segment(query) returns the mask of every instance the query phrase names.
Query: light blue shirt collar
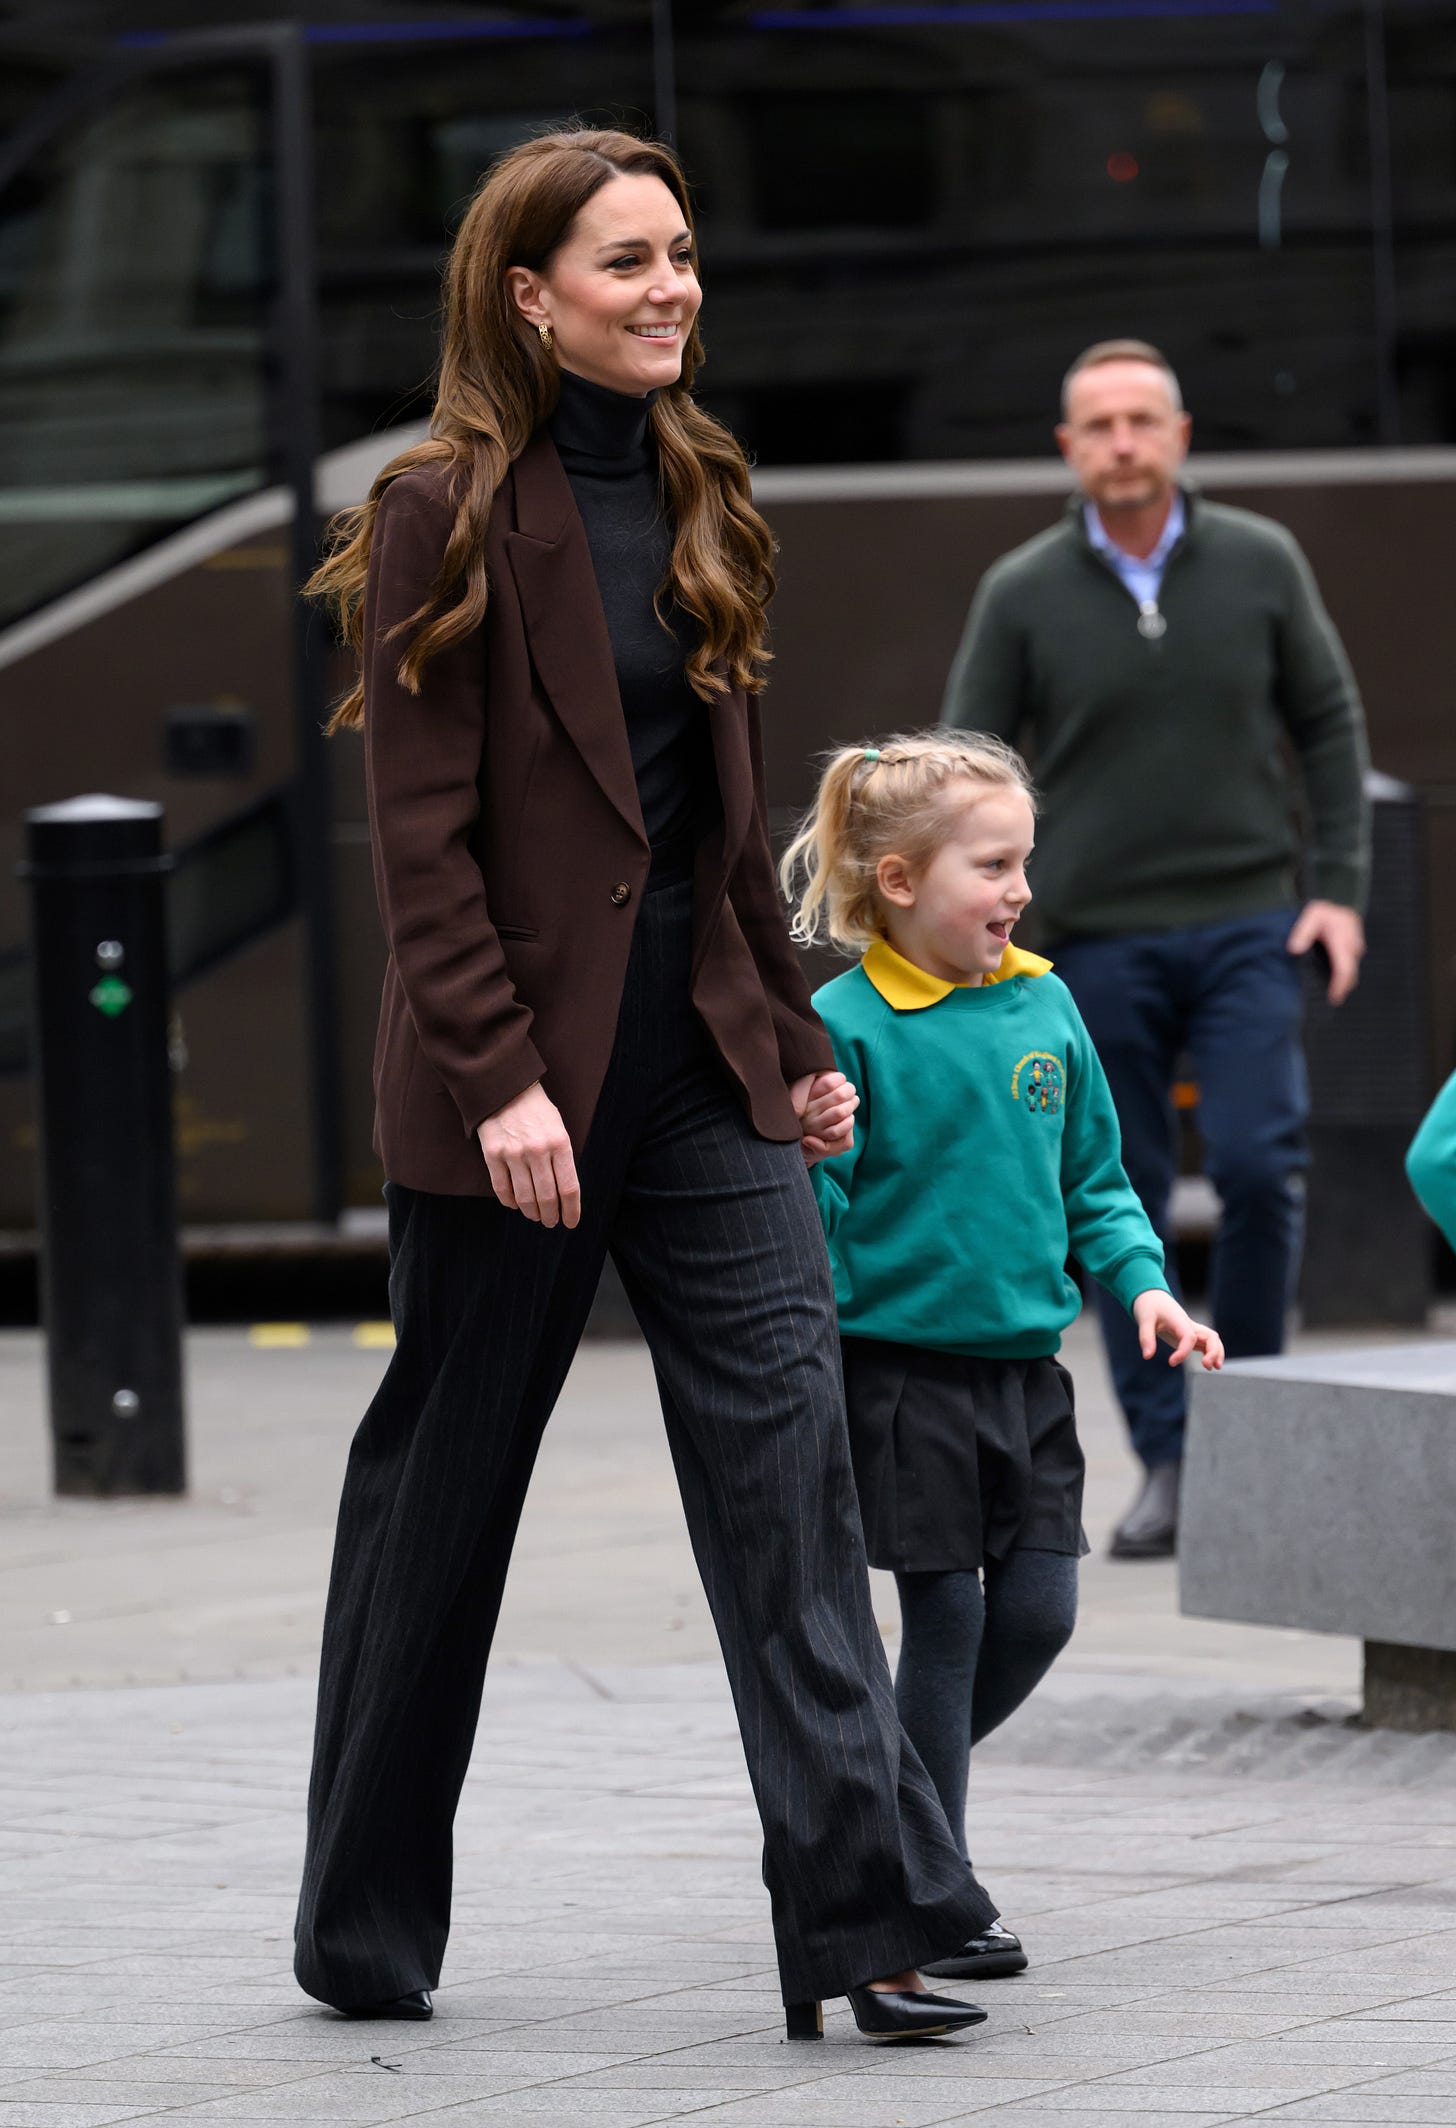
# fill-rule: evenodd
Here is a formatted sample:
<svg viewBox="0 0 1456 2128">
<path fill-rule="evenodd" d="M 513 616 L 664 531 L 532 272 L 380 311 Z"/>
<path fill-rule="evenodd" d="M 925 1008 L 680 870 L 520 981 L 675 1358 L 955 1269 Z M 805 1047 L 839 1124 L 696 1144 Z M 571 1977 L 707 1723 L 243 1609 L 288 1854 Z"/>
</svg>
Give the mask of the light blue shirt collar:
<svg viewBox="0 0 1456 2128">
<path fill-rule="evenodd" d="M 1084 521 L 1089 542 L 1108 559 L 1139 606 L 1157 605 L 1164 571 L 1170 553 L 1186 527 L 1186 508 L 1181 492 L 1176 492 L 1162 535 L 1147 557 L 1133 556 L 1118 546 L 1108 534 L 1095 505 L 1089 501 L 1084 504 Z"/>
</svg>

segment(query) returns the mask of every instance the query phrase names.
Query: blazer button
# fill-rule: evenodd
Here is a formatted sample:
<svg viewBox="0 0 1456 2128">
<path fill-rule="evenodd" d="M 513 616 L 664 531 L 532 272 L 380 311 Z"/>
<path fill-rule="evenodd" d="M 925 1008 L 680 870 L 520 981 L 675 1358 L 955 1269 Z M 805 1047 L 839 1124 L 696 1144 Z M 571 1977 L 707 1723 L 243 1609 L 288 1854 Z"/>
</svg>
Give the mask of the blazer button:
<svg viewBox="0 0 1456 2128">
<path fill-rule="evenodd" d="M 619 882 L 611 888 L 611 901 L 619 907 L 624 905 L 630 900 L 632 891 L 630 884 L 623 882 Z"/>
</svg>

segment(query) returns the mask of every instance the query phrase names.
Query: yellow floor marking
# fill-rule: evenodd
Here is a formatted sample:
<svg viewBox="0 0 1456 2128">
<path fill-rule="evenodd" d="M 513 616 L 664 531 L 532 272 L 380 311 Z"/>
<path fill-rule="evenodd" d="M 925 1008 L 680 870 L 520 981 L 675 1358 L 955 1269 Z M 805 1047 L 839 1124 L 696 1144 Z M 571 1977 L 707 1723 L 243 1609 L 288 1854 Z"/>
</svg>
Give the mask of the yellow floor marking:
<svg viewBox="0 0 1456 2128">
<path fill-rule="evenodd" d="M 265 1349 L 304 1347 L 310 1342 L 310 1329 L 305 1323 L 258 1323 L 249 1330 L 249 1341 L 252 1346 Z"/>
<path fill-rule="evenodd" d="M 394 1327 L 390 1321 L 360 1323 L 353 1331 L 353 1344 L 361 1348 L 393 1349 L 396 1343 Z"/>
</svg>

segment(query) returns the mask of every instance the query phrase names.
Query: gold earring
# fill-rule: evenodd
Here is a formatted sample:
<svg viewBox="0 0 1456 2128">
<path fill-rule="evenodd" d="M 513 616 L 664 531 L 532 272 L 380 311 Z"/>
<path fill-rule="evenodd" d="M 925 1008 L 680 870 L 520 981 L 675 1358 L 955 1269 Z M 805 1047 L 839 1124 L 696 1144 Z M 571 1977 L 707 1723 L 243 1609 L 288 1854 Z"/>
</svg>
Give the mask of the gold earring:
<svg viewBox="0 0 1456 2128">
<path fill-rule="evenodd" d="M 553 348 L 554 342 L 552 329 L 549 323 L 542 322 L 537 325 L 538 333 L 543 350 L 549 353 Z"/>
</svg>

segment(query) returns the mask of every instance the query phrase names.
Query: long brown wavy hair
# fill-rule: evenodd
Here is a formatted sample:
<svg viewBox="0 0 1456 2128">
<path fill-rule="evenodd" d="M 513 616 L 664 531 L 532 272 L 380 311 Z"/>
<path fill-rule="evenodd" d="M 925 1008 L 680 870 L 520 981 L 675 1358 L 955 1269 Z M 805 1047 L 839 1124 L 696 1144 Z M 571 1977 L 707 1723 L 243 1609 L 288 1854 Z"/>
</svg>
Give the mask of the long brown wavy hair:
<svg viewBox="0 0 1456 2128">
<path fill-rule="evenodd" d="M 512 265 L 542 271 L 567 237 L 581 208 L 602 186 L 622 174 L 658 176 L 673 194 L 692 232 L 691 204 L 682 168 L 668 146 L 614 130 L 558 131 L 526 141 L 502 157 L 483 180 L 461 224 L 446 269 L 445 322 L 436 401 L 427 438 L 393 458 L 376 477 L 366 502 L 333 518 L 328 552 L 304 589 L 330 606 L 345 644 L 363 651 L 365 587 L 376 511 L 386 487 L 401 475 L 424 464 L 451 467 L 456 514 L 429 597 L 396 631 L 407 639 L 397 672 L 402 686 L 417 694 L 429 659 L 479 626 L 489 598 L 484 540 L 491 507 L 506 470 L 556 405 L 560 387 L 556 362 L 510 298 L 505 276 Z M 698 626 L 685 674 L 705 701 L 735 685 L 757 692 L 764 685 L 766 608 L 774 589 L 772 536 L 752 505 L 747 460 L 733 435 L 694 402 L 690 388 L 704 352 L 695 321 L 685 346 L 680 380 L 659 393 L 651 409 L 664 497 L 676 534 L 658 606 L 671 601 Z M 328 730 L 363 725 L 362 679 L 334 710 Z"/>
</svg>

